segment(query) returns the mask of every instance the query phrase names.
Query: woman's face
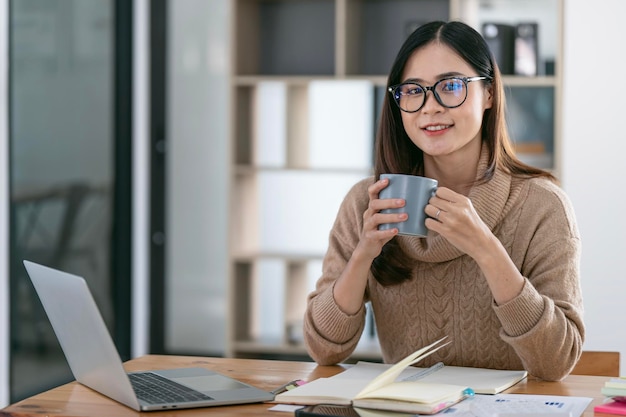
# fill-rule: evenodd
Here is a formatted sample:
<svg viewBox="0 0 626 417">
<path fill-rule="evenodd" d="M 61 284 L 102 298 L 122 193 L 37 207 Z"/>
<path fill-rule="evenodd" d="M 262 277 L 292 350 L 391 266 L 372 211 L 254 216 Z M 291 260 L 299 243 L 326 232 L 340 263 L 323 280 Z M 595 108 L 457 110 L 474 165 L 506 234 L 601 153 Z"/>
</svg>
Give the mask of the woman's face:
<svg viewBox="0 0 626 417">
<path fill-rule="evenodd" d="M 427 93 L 426 102 L 420 110 L 414 113 L 401 112 L 404 129 L 414 144 L 420 148 L 425 154 L 434 157 L 447 156 L 481 148 L 480 143 L 483 113 L 486 109 L 491 108 L 492 102 L 491 88 L 485 86 L 485 81 L 475 81 L 467 84 L 467 98 L 461 106 L 454 108 L 447 108 L 441 105 L 434 97 L 432 91 Z M 449 47 L 437 42 L 433 42 L 415 51 L 406 63 L 401 82 L 414 81 L 425 87 L 432 86 L 441 79 L 449 76 L 470 77 L 478 75 L 474 69 L 455 52 Z"/>
</svg>

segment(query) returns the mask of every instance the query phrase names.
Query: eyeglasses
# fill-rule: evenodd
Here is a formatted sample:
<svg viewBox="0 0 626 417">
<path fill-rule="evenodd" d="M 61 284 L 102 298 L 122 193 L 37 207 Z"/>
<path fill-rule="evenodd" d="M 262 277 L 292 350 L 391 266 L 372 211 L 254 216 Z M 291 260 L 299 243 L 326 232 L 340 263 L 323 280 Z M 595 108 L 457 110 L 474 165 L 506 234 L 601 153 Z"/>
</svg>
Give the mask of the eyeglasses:
<svg viewBox="0 0 626 417">
<path fill-rule="evenodd" d="M 392 95 L 396 103 L 401 110 L 410 113 L 418 112 L 424 105 L 426 101 L 427 93 L 430 90 L 439 104 L 447 108 L 455 108 L 461 106 L 465 101 L 467 97 L 467 84 L 470 82 L 484 80 L 491 80 L 491 77 L 481 76 L 473 77 L 448 77 L 440 80 L 430 87 L 426 87 L 414 82 L 407 82 L 389 87 L 388 90 Z"/>
</svg>

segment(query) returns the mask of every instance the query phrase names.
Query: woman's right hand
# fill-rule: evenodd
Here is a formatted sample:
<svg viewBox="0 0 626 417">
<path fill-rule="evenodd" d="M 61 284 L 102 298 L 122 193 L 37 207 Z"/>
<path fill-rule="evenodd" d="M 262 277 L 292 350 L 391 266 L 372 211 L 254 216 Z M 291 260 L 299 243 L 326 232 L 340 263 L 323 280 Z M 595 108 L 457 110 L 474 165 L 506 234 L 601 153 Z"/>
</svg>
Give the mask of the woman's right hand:
<svg viewBox="0 0 626 417">
<path fill-rule="evenodd" d="M 336 303 L 343 312 L 350 315 L 355 314 L 363 308 L 364 301 L 363 299 L 371 263 L 381 253 L 383 246 L 398 234 L 398 229 L 377 230 L 379 225 L 385 223 L 394 223 L 404 221 L 409 217 L 404 213 L 383 214 L 379 211 L 386 209 L 402 207 L 406 204 L 403 199 L 379 199 L 379 192 L 389 184 L 389 179 L 381 179 L 368 187 L 369 202 L 368 207 L 363 214 L 363 224 L 358 243 L 345 268 L 333 287 L 333 295 Z"/>
<path fill-rule="evenodd" d="M 389 179 L 380 179 L 368 187 L 369 203 L 368 207 L 363 214 L 363 227 L 360 236 L 359 242 L 355 251 L 361 252 L 363 256 L 374 259 L 381 253 L 383 246 L 398 234 L 398 228 L 393 228 L 379 231 L 378 226 L 385 223 L 394 223 L 406 221 L 409 216 L 405 213 L 395 213 L 383 214 L 380 210 L 403 207 L 405 204 L 405 199 L 379 199 L 379 192 L 389 185 Z"/>
</svg>

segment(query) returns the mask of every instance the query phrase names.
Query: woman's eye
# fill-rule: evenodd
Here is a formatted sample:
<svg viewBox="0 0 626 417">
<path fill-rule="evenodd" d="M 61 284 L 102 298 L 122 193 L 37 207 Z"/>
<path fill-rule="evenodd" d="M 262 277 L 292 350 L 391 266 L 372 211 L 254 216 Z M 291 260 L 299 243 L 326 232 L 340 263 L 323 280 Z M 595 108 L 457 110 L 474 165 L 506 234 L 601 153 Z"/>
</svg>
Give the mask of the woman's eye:
<svg viewBox="0 0 626 417">
<path fill-rule="evenodd" d="M 404 89 L 403 94 L 406 95 L 416 95 L 423 94 L 423 89 L 420 87 L 416 85 L 411 85 L 413 86 L 408 86 Z"/>
<path fill-rule="evenodd" d="M 461 81 L 457 80 L 451 80 L 449 81 L 443 82 L 442 85 L 441 90 L 445 92 L 455 92 L 462 91 L 463 89 L 463 84 Z"/>
</svg>

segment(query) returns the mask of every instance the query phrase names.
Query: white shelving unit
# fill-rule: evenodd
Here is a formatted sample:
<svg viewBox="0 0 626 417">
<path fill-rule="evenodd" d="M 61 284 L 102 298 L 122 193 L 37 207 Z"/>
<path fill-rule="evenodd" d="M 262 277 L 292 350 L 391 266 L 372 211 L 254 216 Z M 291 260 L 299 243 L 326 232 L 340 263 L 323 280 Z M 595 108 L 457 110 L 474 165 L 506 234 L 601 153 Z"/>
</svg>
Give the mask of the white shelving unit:
<svg viewBox="0 0 626 417">
<path fill-rule="evenodd" d="M 541 69 L 537 77 L 505 75 L 512 135 L 522 158 L 533 164 L 554 170 L 558 175 L 561 107 L 562 0 L 466 0 L 234 0 L 233 37 L 231 132 L 232 136 L 231 182 L 234 186 L 230 204 L 230 321 L 228 355 L 239 357 L 258 357 L 264 355 L 306 356 L 301 339 L 301 325 L 307 296 L 321 272 L 321 262 L 327 246 L 328 235 L 342 199 L 353 183 L 371 174 L 372 154 L 377 118 L 385 92 L 387 71 L 404 39 L 415 25 L 432 20 L 462 19 L 481 31 L 482 24 L 489 21 L 513 24 L 532 21 L 539 24 L 539 62 L 542 68 L 553 67 L 554 75 Z M 375 332 L 370 325 L 354 357 L 375 358 L 379 356 Z"/>
</svg>

